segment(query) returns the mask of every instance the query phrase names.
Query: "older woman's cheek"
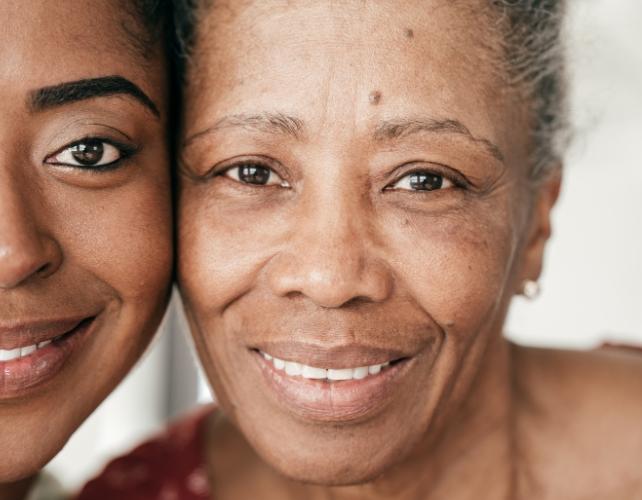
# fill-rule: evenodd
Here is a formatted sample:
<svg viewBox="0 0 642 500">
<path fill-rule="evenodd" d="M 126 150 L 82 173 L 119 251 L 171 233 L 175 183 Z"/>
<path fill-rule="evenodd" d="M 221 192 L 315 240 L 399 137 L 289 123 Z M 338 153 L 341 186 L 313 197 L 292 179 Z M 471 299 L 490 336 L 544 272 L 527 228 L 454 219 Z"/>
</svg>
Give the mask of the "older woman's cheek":
<svg viewBox="0 0 642 500">
<path fill-rule="evenodd" d="M 253 288 L 264 264 L 278 251 L 278 243 L 289 226 L 278 208 L 256 210 L 213 199 L 216 195 L 198 186 L 187 185 L 182 189 L 178 223 L 178 270 L 181 289 L 186 299 L 187 307 L 196 310 L 200 319 L 215 319 L 226 306 Z"/>
<path fill-rule="evenodd" d="M 515 246 L 511 225 L 485 216 L 480 212 L 476 214 L 464 213 L 439 217 L 417 216 L 397 222 L 390 246 L 390 253 L 395 255 L 398 279 L 411 295 L 445 333 L 467 340 L 493 320 L 505 298 L 506 286 L 511 270 Z"/>
</svg>

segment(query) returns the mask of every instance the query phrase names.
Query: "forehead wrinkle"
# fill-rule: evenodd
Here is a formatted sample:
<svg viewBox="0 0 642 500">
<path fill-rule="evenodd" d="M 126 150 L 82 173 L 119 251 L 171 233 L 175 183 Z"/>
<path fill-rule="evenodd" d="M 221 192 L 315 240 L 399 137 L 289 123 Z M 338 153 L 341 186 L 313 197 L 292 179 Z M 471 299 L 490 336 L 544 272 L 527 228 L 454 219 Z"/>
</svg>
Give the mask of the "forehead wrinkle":
<svg viewBox="0 0 642 500">
<path fill-rule="evenodd" d="M 183 147 L 186 147 L 199 138 L 205 135 L 213 133 L 219 130 L 230 128 L 238 128 L 265 133 L 290 136 L 299 141 L 305 132 L 305 127 L 302 120 L 293 116 L 282 113 L 264 112 L 266 113 L 248 114 L 235 114 L 226 116 L 218 120 L 211 126 L 200 132 L 193 134 L 184 141 Z"/>
<path fill-rule="evenodd" d="M 505 162 L 505 157 L 500 148 L 494 143 L 488 139 L 474 136 L 471 132 L 464 124 L 457 120 L 449 119 L 422 118 L 420 119 L 406 119 L 386 120 L 379 124 L 375 129 L 373 136 L 376 142 L 391 141 L 404 138 L 410 135 L 427 132 L 428 133 L 447 133 L 460 135 L 474 142 L 483 146 L 485 150 L 501 162 Z"/>
</svg>

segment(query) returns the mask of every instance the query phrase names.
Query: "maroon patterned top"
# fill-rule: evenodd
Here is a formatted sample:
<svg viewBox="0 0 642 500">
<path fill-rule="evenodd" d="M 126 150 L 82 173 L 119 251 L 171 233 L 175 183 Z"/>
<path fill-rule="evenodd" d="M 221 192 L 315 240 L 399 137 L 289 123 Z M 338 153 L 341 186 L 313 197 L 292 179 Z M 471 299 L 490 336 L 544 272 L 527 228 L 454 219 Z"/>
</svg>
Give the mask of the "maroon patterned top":
<svg viewBox="0 0 642 500">
<path fill-rule="evenodd" d="M 86 484 L 77 497 L 80 500 L 210 500 L 210 489 L 203 450 L 205 439 L 207 417 L 214 411 L 214 407 L 209 405 L 171 425 L 160 435 L 136 448 L 130 453 L 109 463 L 100 475 Z"/>
</svg>

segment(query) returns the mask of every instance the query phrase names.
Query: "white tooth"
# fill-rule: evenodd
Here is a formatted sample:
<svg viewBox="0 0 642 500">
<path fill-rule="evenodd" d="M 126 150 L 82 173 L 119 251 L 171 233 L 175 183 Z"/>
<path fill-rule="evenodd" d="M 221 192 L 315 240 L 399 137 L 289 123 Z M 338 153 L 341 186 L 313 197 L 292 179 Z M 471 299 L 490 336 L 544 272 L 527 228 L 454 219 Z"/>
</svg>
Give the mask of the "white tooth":
<svg viewBox="0 0 642 500">
<path fill-rule="evenodd" d="M 381 365 L 382 367 L 383 368 L 387 367 L 390 363 L 390 361 L 388 361 L 386 362 Z"/>
<path fill-rule="evenodd" d="M 287 375 L 293 376 L 297 376 L 301 375 L 302 371 L 302 365 L 296 362 L 285 362 L 285 370 Z"/>
<path fill-rule="evenodd" d="M 349 368 L 345 369 L 327 369 L 327 378 L 330 380 L 337 380 L 335 381 L 344 380 L 349 380 L 353 378 L 353 370 Z"/>
<path fill-rule="evenodd" d="M 273 358 L 273 362 L 276 369 L 279 370 L 283 370 L 285 367 L 285 361 L 282 360 L 277 358 Z"/>
<path fill-rule="evenodd" d="M 47 341 L 40 342 L 38 345 L 38 349 L 42 349 L 44 347 L 49 346 L 47 345 L 51 344 L 51 340 L 45 340 Z"/>
<path fill-rule="evenodd" d="M 37 347 L 37 345 L 30 345 L 32 346 L 22 347 L 21 350 L 21 355 L 22 357 L 27 356 L 31 354 L 36 351 Z"/>
<path fill-rule="evenodd" d="M 358 367 L 353 370 L 353 378 L 359 380 L 363 379 L 363 378 L 367 377 L 369 371 L 368 367 Z"/>
<path fill-rule="evenodd" d="M 273 358 L 270 354 L 263 352 L 262 353 L 263 356 L 266 360 L 271 361 Z"/>
<path fill-rule="evenodd" d="M 327 379 L 327 370 L 325 369 L 308 366 L 304 365 L 302 368 L 302 376 L 307 379 Z"/>
<path fill-rule="evenodd" d="M 20 355 L 21 351 L 20 347 L 15 349 L 9 350 L 4 350 L 0 349 L 0 362 L 3 361 L 11 361 L 20 358 L 21 354 Z"/>
<path fill-rule="evenodd" d="M 382 365 L 378 364 L 380 365 L 372 365 L 368 367 L 368 370 L 369 374 L 374 375 L 380 373 L 381 369 L 382 369 Z"/>
</svg>

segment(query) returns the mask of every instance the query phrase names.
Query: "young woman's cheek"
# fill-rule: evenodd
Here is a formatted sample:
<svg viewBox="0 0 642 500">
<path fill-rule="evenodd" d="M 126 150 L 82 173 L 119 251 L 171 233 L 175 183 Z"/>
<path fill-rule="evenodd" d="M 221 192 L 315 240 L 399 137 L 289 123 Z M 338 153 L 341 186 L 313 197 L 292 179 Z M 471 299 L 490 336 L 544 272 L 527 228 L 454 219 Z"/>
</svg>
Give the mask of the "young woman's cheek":
<svg viewBox="0 0 642 500">
<path fill-rule="evenodd" d="M 64 191 L 56 202 L 58 206 L 60 236 L 67 250 L 67 258 L 75 260 L 77 264 L 89 270 L 101 280 L 113 287 L 124 302 L 145 305 L 150 302 L 150 296 L 154 296 L 164 288 L 172 267 L 171 226 L 172 222 L 171 201 L 169 195 L 169 172 L 159 166 L 156 175 L 139 175 L 125 185 L 113 189 L 97 190 L 83 190 L 70 188 Z M 89 247 L 94 248 L 92 252 L 85 251 Z"/>
</svg>

